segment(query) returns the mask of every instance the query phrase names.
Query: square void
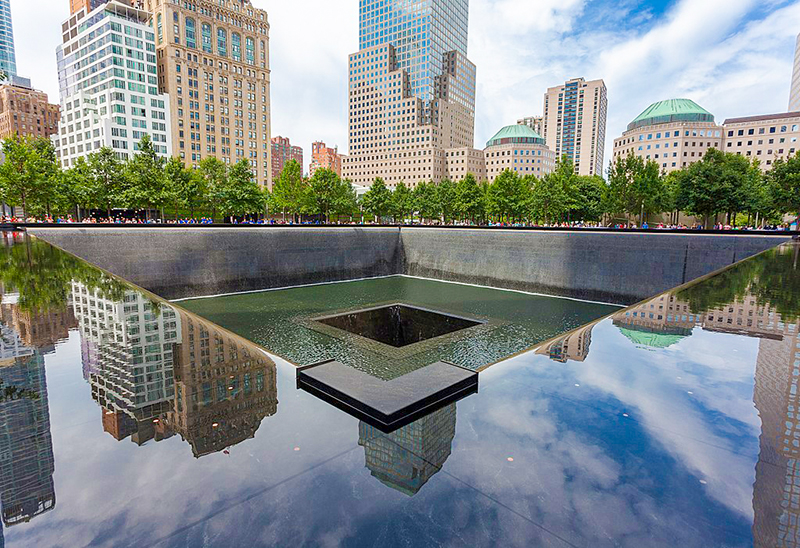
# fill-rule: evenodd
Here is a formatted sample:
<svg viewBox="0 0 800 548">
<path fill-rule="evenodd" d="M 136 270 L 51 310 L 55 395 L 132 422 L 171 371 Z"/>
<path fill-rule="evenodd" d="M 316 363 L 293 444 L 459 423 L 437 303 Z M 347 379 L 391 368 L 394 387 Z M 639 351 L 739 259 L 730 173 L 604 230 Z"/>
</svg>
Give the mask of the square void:
<svg viewBox="0 0 800 548">
<path fill-rule="evenodd" d="M 479 325 L 482 322 L 401 304 L 345 313 L 340 315 L 316 319 L 321 323 L 397 348 L 403 347 Z"/>
</svg>

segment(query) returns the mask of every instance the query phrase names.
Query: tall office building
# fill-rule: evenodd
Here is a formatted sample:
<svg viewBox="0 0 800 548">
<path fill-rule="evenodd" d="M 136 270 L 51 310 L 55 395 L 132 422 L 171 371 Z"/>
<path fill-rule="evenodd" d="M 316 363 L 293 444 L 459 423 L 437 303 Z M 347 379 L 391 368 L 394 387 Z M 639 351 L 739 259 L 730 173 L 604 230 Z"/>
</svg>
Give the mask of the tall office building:
<svg viewBox="0 0 800 548">
<path fill-rule="evenodd" d="M 196 167 L 203 158 L 215 157 L 229 165 L 247 159 L 259 184 L 271 186 L 269 28 L 266 11 L 254 8 L 249 0 L 216 0 L 212 2 L 172 2 L 164 0 L 145 0 L 145 6 L 153 15 L 158 57 L 158 74 L 160 91 L 168 94 L 173 118 L 171 142 L 173 150 L 188 165 Z"/>
<path fill-rule="evenodd" d="M 474 146 L 475 89 L 475 66 L 467 59 L 468 0 L 361 0 L 359 19 L 359 51 L 349 57 L 349 155 L 343 162 L 343 176 L 359 186 L 369 186 L 376 177 L 381 177 L 392 187 L 402 181 L 412 186 L 424 181 L 439 180 L 446 175 L 446 150 Z"/>
<path fill-rule="evenodd" d="M 548 147 L 560 158 L 565 155 L 571 158 L 578 174 L 587 176 L 603 174 L 607 111 L 607 88 L 602 80 L 587 81 L 583 78 L 574 78 L 562 85 L 549 88 L 544 99 L 544 135 Z"/>
<path fill-rule="evenodd" d="M 118 0 L 112 0 L 89 12 L 85 7 L 62 24 L 63 42 L 57 49 L 61 110 L 60 130 L 55 141 L 57 154 L 63 168 L 71 167 L 77 159 L 103 147 L 111 147 L 120 159 L 126 159 L 136 152 L 141 138 L 149 134 L 158 153 L 166 157 L 171 155 L 169 98 L 159 93 L 156 60 L 155 34 L 150 24 L 150 14 Z"/>
<path fill-rule="evenodd" d="M 790 96 L 789 106 L 788 108 L 789 112 L 795 112 L 800 111 L 800 35 L 798 35 L 796 44 L 793 73 Z"/>
<path fill-rule="evenodd" d="M 60 115 L 60 109 L 59 105 L 50 104 L 46 93 L 23 86 L 10 83 L 0 85 L 0 140 L 13 135 L 36 137 L 49 137 L 57 132 Z"/>
<path fill-rule="evenodd" d="M 10 5 L 10 0 L 0 0 L 0 70 L 10 77 L 16 76 L 17 72 L 13 32 L 12 19 Z"/>
<path fill-rule="evenodd" d="M 271 165 L 272 181 L 277 180 L 288 161 L 295 160 L 301 167 L 302 172 L 303 160 L 303 149 L 300 147 L 292 146 L 289 138 L 285 138 L 280 136 L 277 136 L 271 139 Z"/>
</svg>

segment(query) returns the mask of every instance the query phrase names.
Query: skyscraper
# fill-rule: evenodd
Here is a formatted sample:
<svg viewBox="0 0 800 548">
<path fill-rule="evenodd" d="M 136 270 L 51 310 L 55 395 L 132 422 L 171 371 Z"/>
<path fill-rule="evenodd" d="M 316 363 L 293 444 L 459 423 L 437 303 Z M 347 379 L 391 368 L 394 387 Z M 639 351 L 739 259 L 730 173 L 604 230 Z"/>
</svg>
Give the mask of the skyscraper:
<svg viewBox="0 0 800 548">
<path fill-rule="evenodd" d="M 376 177 L 383 177 L 391 188 L 403 180 L 412 187 L 423 181 L 437 181 L 446 175 L 446 149 L 473 147 L 474 141 L 476 67 L 467 58 L 468 0 L 360 0 L 359 35 L 360 51 L 349 57 L 349 155 L 343 163 L 344 176 L 359 185 L 369 186 Z"/>
<path fill-rule="evenodd" d="M 17 72 L 14 43 L 12 21 L 10 5 L 10 0 L 0 0 L 0 71 L 3 71 L 8 77 L 16 76 Z"/>
<path fill-rule="evenodd" d="M 301 167 L 302 172 L 303 160 L 303 148 L 296 146 L 292 146 L 289 138 L 285 138 L 280 136 L 277 136 L 271 139 L 271 170 L 273 183 L 279 178 L 285 166 L 290 160 L 295 160 Z"/>
<path fill-rule="evenodd" d="M 173 151 L 190 166 L 197 166 L 202 159 L 215 157 L 229 165 L 247 159 L 257 182 L 262 185 L 271 186 L 269 30 L 267 12 L 254 7 L 249 0 L 218 0 L 202 3 L 153 0 L 144 0 L 144 6 L 152 15 L 152 23 L 156 33 L 159 87 L 161 91 L 168 94 L 173 118 L 171 139 Z"/>
<path fill-rule="evenodd" d="M 607 90 L 603 80 L 586 81 L 583 77 L 568 80 L 564 85 L 549 88 L 544 99 L 544 135 L 548 147 L 560 158 L 565 155 L 571 158 L 578 174 L 587 176 L 603 174 L 603 165 L 606 129 L 607 107 Z"/>
<path fill-rule="evenodd" d="M 793 73 L 790 96 L 789 106 L 788 108 L 789 112 L 795 112 L 800 111 L 800 35 L 798 35 L 796 44 Z"/>
<path fill-rule="evenodd" d="M 109 147 L 123 160 L 135 152 L 144 134 L 150 135 L 157 152 L 163 156 L 171 156 L 170 127 L 170 98 L 159 92 L 157 70 L 155 35 L 150 22 L 151 16 L 147 11 L 129 6 L 128 1 L 111 0 L 88 13 L 85 7 L 62 24 L 63 42 L 57 49 L 61 110 L 61 122 L 55 149 L 63 168 L 73 166 L 76 159 L 104 147 Z"/>
</svg>

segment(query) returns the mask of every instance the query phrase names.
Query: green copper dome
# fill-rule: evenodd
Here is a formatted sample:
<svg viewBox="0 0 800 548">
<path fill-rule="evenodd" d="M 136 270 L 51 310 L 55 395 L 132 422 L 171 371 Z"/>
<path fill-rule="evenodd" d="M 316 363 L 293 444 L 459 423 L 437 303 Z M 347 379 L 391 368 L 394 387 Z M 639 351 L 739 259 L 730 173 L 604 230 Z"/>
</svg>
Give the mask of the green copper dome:
<svg viewBox="0 0 800 548">
<path fill-rule="evenodd" d="M 716 117 L 691 100 L 687 99 L 671 99 L 654 103 L 628 125 L 628 131 L 641 127 L 659 124 L 681 121 L 694 122 L 714 122 Z"/>
<path fill-rule="evenodd" d="M 527 125 L 518 124 L 504 127 L 493 137 L 487 143 L 487 147 L 509 144 L 532 144 L 545 145 L 545 140 L 539 134 L 534 131 Z"/>
<path fill-rule="evenodd" d="M 646 347 L 660 349 L 664 349 L 678 343 L 686 337 L 682 335 L 650 332 L 630 329 L 620 327 L 619 330 L 622 334 L 637 346 L 642 347 Z"/>
</svg>

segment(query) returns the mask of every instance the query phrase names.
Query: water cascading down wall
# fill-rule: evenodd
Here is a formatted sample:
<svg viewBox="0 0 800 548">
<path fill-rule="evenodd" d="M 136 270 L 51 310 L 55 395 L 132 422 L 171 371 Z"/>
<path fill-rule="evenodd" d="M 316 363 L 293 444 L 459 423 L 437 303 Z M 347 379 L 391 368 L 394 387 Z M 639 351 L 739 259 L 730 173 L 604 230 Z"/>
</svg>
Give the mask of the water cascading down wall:
<svg viewBox="0 0 800 548">
<path fill-rule="evenodd" d="M 395 275 L 407 275 L 629 305 L 700 277 L 788 241 L 787 235 L 636 233 L 613 232 L 462 229 L 418 227 L 267 227 L 239 228 L 62 227 L 27 229 L 30 233 L 167 299 L 171 299 Z"/>
</svg>

